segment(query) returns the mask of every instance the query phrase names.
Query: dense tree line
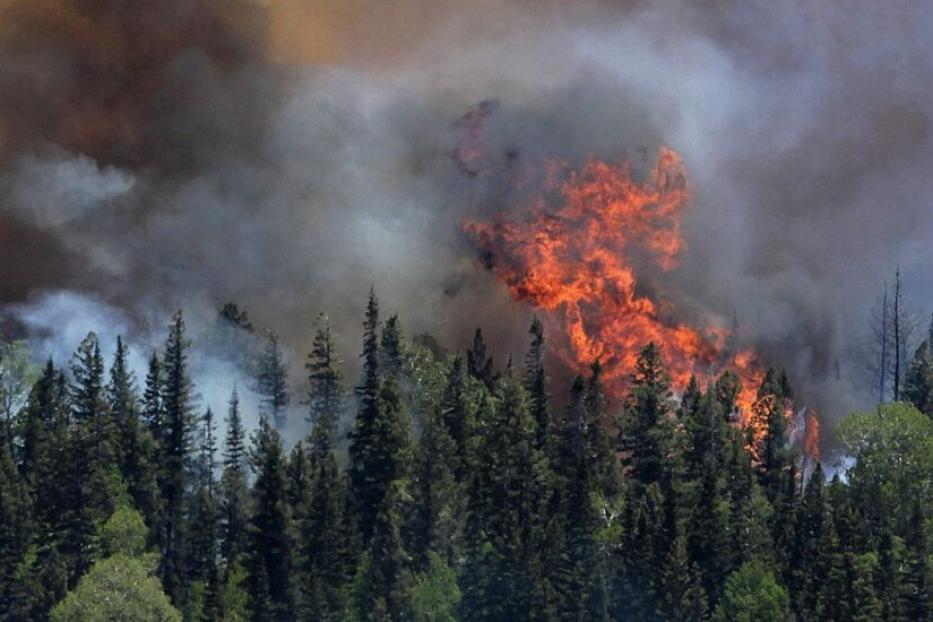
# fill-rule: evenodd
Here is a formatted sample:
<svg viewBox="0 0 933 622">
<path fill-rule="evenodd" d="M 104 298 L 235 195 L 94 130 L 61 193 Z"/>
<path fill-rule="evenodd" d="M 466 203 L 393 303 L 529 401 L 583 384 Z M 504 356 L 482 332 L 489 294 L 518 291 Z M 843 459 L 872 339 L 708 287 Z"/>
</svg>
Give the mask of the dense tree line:
<svg viewBox="0 0 933 622">
<path fill-rule="evenodd" d="M 0 429 L 0 617 L 9 620 L 435 620 L 690 620 L 852 620 L 933 621 L 931 554 L 933 495 L 933 354 L 925 342 L 904 373 L 903 401 L 846 418 L 837 433 L 850 461 L 827 480 L 820 465 L 807 465 L 788 441 L 787 414 L 792 394 L 786 375 L 772 369 L 764 376 L 751 416 L 756 435 L 736 423 L 739 379 L 729 371 L 705 388 L 695 381 L 676 397 L 657 346 L 645 345 L 621 404 L 606 399 L 599 362 L 565 388 L 552 386 L 545 370 L 546 339 L 541 322 L 533 321 L 525 364 L 495 368 L 480 330 L 466 354 L 446 353 L 429 337 L 407 338 L 396 316 L 382 321 L 376 295 L 371 293 L 363 322 L 362 373 L 354 387 L 347 382 L 327 316 L 316 318 L 302 395 L 311 430 L 287 451 L 280 433 L 290 396 L 278 340 L 270 336 L 252 367 L 263 399 L 259 426 L 248 439 L 238 392 L 233 388 L 219 439 L 217 413 L 197 410 L 184 320 L 180 313 L 172 319 L 163 351 L 152 354 L 141 388 L 128 367 L 128 346 L 119 339 L 108 368 L 93 332 L 81 343 L 66 369 L 49 360 L 35 378 L 24 372 L 22 351 L 6 346 L 6 373 L 19 373 L 17 382 L 0 382 L 5 410 Z M 253 331 L 245 314 L 229 304 L 222 313 L 236 326 Z"/>
</svg>

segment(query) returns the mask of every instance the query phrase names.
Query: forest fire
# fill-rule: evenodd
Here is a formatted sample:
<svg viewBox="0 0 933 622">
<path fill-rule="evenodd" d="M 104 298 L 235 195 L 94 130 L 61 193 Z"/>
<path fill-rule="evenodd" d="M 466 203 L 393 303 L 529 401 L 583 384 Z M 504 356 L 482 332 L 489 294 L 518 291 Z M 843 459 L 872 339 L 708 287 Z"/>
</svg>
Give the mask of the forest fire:
<svg viewBox="0 0 933 622">
<path fill-rule="evenodd" d="M 579 171 L 568 171 L 560 164 L 549 165 L 544 191 L 515 215 L 504 215 L 492 223 L 468 222 L 463 227 L 488 258 L 491 270 L 508 288 L 512 296 L 544 311 L 553 333 L 566 337 L 566 344 L 557 343 L 556 352 L 572 369 L 582 369 L 599 358 L 611 393 L 620 396 L 633 369 L 640 349 L 651 341 L 659 346 L 677 389 L 683 389 L 693 375 L 704 385 L 728 368 L 738 374 L 743 384 L 738 401 L 741 421 L 746 422 L 762 373 L 752 350 L 729 351 L 730 331 L 719 323 L 698 327 L 672 319 L 672 302 L 655 295 L 655 300 L 640 291 L 636 263 L 647 262 L 666 272 L 676 267 L 685 248 L 680 219 L 690 199 L 690 190 L 683 164 L 677 152 L 662 146 L 656 164 L 644 182 L 635 180 L 627 163 L 614 164 L 591 158 Z"/>
</svg>

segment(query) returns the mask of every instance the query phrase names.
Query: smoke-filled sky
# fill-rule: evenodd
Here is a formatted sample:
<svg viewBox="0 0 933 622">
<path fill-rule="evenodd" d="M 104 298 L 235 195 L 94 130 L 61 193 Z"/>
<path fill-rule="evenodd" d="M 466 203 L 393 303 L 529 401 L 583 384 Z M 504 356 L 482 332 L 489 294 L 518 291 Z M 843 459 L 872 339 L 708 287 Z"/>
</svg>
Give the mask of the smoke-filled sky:
<svg viewBox="0 0 933 622">
<path fill-rule="evenodd" d="M 933 14 L 920 2 L 727 1 L 627 2 L 376 0 L 166 0 L 151 3 L 120 0 L 0 0 L 0 304 L 22 325 L 53 334 L 70 351 L 85 330 L 121 327 L 150 347 L 150 326 L 162 327 L 179 306 L 198 324 L 229 299 L 247 310 L 256 324 L 283 334 L 298 368 L 316 313 L 325 309 L 337 320 L 346 359 L 355 359 L 363 303 L 372 282 L 387 312 L 399 312 L 408 332 L 430 331 L 451 348 L 463 348 L 477 322 L 506 348 L 522 349 L 531 310 L 512 301 L 480 263 L 460 228 L 460 221 L 510 208 L 509 189 L 483 176 L 469 177 L 449 155 L 465 138 L 453 123 L 480 101 L 498 101 L 482 129 L 484 148 L 500 167 L 551 157 L 581 163 L 587 156 L 642 161 L 666 143 L 682 154 L 695 196 L 686 219 L 687 256 L 665 284 L 688 307 L 739 320 L 766 360 L 782 365 L 829 408 L 850 408 L 832 373 L 837 359 L 846 370 L 875 298 L 900 263 L 910 304 L 927 314 L 932 309 L 933 171 Z"/>
</svg>

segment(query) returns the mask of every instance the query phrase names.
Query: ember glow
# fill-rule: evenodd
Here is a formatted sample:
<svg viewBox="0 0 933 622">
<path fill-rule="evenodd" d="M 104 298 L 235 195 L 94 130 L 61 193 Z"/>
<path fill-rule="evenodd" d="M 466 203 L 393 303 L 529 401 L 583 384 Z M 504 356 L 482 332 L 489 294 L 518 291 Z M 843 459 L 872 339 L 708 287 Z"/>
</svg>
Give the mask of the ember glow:
<svg viewBox="0 0 933 622">
<path fill-rule="evenodd" d="M 656 163 L 645 181 L 635 180 L 627 162 L 611 163 L 592 158 L 577 172 L 559 164 L 550 164 L 543 193 L 492 222 L 466 222 L 464 228 L 484 254 L 492 271 L 508 288 L 514 299 L 525 301 L 544 312 L 553 334 L 567 337 L 556 341 L 557 354 L 572 368 L 582 370 L 596 359 L 601 361 L 610 391 L 619 397 L 634 368 L 639 351 L 651 341 L 659 346 L 677 389 L 682 390 L 694 374 L 703 386 L 724 370 L 733 369 L 743 381 L 739 402 L 741 420 L 745 422 L 762 376 L 754 351 L 730 352 L 727 343 L 730 333 L 721 322 L 698 327 L 672 319 L 677 311 L 672 301 L 658 297 L 653 300 L 639 290 L 635 262 L 648 262 L 663 271 L 673 270 L 686 250 L 681 228 L 681 217 L 690 200 L 690 188 L 681 158 L 673 149 L 661 147 Z"/>
</svg>

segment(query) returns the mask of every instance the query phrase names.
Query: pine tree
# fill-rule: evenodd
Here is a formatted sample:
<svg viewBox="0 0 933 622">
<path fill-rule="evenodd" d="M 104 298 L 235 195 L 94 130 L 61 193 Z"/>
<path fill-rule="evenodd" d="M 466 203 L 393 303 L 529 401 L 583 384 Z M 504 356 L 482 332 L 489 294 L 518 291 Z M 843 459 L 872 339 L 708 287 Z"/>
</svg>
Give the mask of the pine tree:
<svg viewBox="0 0 933 622">
<path fill-rule="evenodd" d="M 8 443 L 0 443 L 0 617 L 7 619 L 15 619 L 17 583 L 17 568 L 21 565 L 33 529 L 30 518 L 31 501 L 26 484 L 18 474 Z"/>
<path fill-rule="evenodd" d="M 221 483 L 222 493 L 222 530 L 223 534 L 221 551 L 228 574 L 240 560 L 245 548 L 248 504 L 247 491 L 247 452 L 245 444 L 245 434 L 240 413 L 238 393 L 235 388 L 231 395 L 226 421 L 226 432 L 223 456 L 223 467 Z"/>
<path fill-rule="evenodd" d="M 454 471 L 457 482 L 465 485 L 470 468 L 471 455 L 472 451 L 471 443 L 473 439 L 475 423 L 473 413 L 468 402 L 467 389 L 467 379 L 462 356 L 457 355 L 452 362 L 447 375 L 447 382 L 441 400 L 439 408 L 441 420 L 455 446 L 455 452 Z"/>
<path fill-rule="evenodd" d="M 818 614 L 818 599 L 821 588 L 829 578 L 830 562 L 830 551 L 827 546 L 828 541 L 827 534 L 829 529 L 823 492 L 823 471 L 818 463 L 816 468 L 808 482 L 796 517 L 794 547 L 790 555 L 790 571 L 788 577 L 788 587 L 793 597 L 794 611 L 808 619 Z"/>
<path fill-rule="evenodd" d="M 494 389 L 496 377 L 493 369 L 493 361 L 492 357 L 487 357 L 486 344 L 481 329 L 477 328 L 474 335 L 472 348 L 467 351 L 467 365 L 468 371 L 471 376 L 484 383 L 491 391 Z"/>
<path fill-rule="evenodd" d="M 905 377 L 902 395 L 905 400 L 913 403 L 916 408 L 929 416 L 933 418 L 933 359 L 929 342 L 924 341 L 917 350 L 908 367 Z"/>
<path fill-rule="evenodd" d="M 646 487 L 662 478 L 665 469 L 664 444 L 670 440 L 665 435 L 669 433 L 669 419 L 673 411 L 671 380 L 661 361 L 660 352 L 656 345 L 651 343 L 642 350 L 637 360 L 629 394 L 625 406 L 624 418 L 620 430 L 622 447 L 630 453 L 627 463 L 636 486 Z"/>
<path fill-rule="evenodd" d="M 908 620 L 930 620 L 933 616 L 933 604 L 931 600 L 929 581 L 929 549 L 926 537 L 925 517 L 920 500 L 916 500 L 913 505 L 913 511 L 910 518 L 905 538 L 906 556 L 906 575 L 904 581 L 904 612 Z"/>
<path fill-rule="evenodd" d="M 353 602 L 356 619 L 403 622 L 411 619 L 410 585 L 411 576 L 407 566 L 407 556 L 402 537 L 401 499 L 405 494 L 403 481 L 397 480 L 391 482 L 381 500 L 373 527 L 371 542 L 361 560 L 353 586 Z"/>
<path fill-rule="evenodd" d="M 285 427 L 286 419 L 286 412 L 290 399 L 287 384 L 288 371 L 283 359 L 277 336 L 269 332 L 265 348 L 258 362 L 257 386 L 258 392 L 262 398 L 261 403 L 265 414 L 270 415 L 276 429 L 281 431 Z"/>
<path fill-rule="evenodd" d="M 174 316 L 170 326 L 163 359 L 161 397 L 164 419 L 164 433 L 162 450 L 160 457 L 162 469 L 160 481 L 165 510 L 158 537 L 161 555 L 161 575 L 165 590 L 174 604 L 185 603 L 188 570 L 185 566 L 187 541 L 185 514 L 185 496 L 189 486 L 187 464 L 191 451 L 193 422 L 192 403 L 192 384 L 188 374 L 188 342 L 185 337 L 185 326 L 182 314 L 179 310 Z"/>
<path fill-rule="evenodd" d="M 105 399 L 104 376 L 104 364 L 96 334 L 92 332 L 83 340 L 73 358 L 72 367 L 73 384 L 72 391 L 73 417 L 80 427 L 87 443 L 87 448 L 92 454 L 92 459 L 101 462 L 112 461 L 115 452 L 113 428 Z"/>
<path fill-rule="evenodd" d="M 785 489 L 787 473 L 791 462 L 786 441 L 787 412 L 789 396 L 784 394 L 788 391 L 786 387 L 786 379 L 778 375 L 774 369 L 769 369 L 766 374 L 758 391 L 752 414 L 752 427 L 757 434 L 752 449 L 758 464 L 757 469 L 764 492 L 773 504 Z"/>
<path fill-rule="evenodd" d="M 393 315 L 388 319 L 383 328 L 380 346 L 380 366 L 384 374 L 394 374 L 401 381 L 405 363 L 405 357 L 402 332 L 397 315 Z"/>
<path fill-rule="evenodd" d="M 157 447 L 153 437 L 140 421 L 139 406 L 134 376 L 128 365 L 128 351 L 121 337 L 118 336 L 116 349 L 110 372 L 110 380 L 107 388 L 109 407 L 118 439 L 120 465 L 122 476 L 134 505 L 141 511 L 148 524 L 154 525 L 158 519 L 159 493 L 155 465 Z"/>
<path fill-rule="evenodd" d="M 432 552 L 437 554 L 449 565 L 455 565 L 461 548 L 463 505 L 465 501 L 462 486 L 456 481 L 457 448 L 447 429 L 439 411 L 426 419 L 420 440 L 415 451 L 413 484 L 414 510 L 411 519 L 410 553 L 422 571 L 427 567 Z"/>
<path fill-rule="evenodd" d="M 902 572 L 904 557 L 900 538 L 893 535 L 890 525 L 884 525 L 878 538 L 877 552 L 878 560 L 876 584 L 879 597 L 881 601 L 881 613 L 879 619 L 888 622 L 906 620 L 904 609 L 904 600 L 902 592 Z"/>
<path fill-rule="evenodd" d="M 381 382 L 378 330 L 379 325 L 378 304 L 375 294 L 371 289 L 364 324 L 363 355 L 364 362 L 361 381 L 356 390 L 360 403 L 353 430 L 349 449 L 351 497 L 355 506 L 355 516 L 364 547 L 368 546 L 378 511 L 389 483 L 401 476 L 402 456 L 397 453 L 401 448 L 402 437 L 408 435 L 407 423 L 402 424 L 399 418 L 404 415 L 397 377 L 393 374 L 387 375 L 385 386 Z"/>
<path fill-rule="evenodd" d="M 159 448 L 164 447 L 165 433 L 165 421 L 162 400 L 162 380 L 161 363 L 157 354 L 153 353 L 149 360 L 143 399 L 143 416 L 145 424 Z"/>
<path fill-rule="evenodd" d="M 24 554 L 16 570 L 11 591 L 0 590 L 7 605 L 0 604 L 0 617 L 8 616 L 12 619 L 43 619 L 56 601 L 63 597 L 70 580 L 78 575 L 77 565 L 87 554 L 85 548 L 88 544 L 81 486 L 86 483 L 83 470 L 74 468 L 72 445 L 69 436 L 69 405 L 67 381 L 49 359 L 39 380 L 33 385 L 28 402 L 20 417 L 20 462 L 21 482 L 11 479 L 10 484 L 15 491 L 22 483 L 23 500 L 29 500 L 28 516 L 2 516 L 11 521 L 10 530 L 20 529 L 20 549 Z M 9 452 L 7 444 L 2 451 Z"/>
<path fill-rule="evenodd" d="M 561 619 L 606 619 L 609 609 L 609 561 L 605 547 L 599 541 L 599 532 L 608 526 L 605 518 L 612 508 L 619 486 L 617 477 L 618 465 L 608 436 L 601 423 L 604 412 L 601 379 L 601 367 L 598 362 L 593 365 L 588 388 L 580 376 L 572 384 L 570 402 L 563 421 L 562 432 L 552 443 L 558 449 L 552 462 L 557 481 L 555 499 L 559 521 L 555 533 L 545 539 L 555 542 L 557 560 L 547 560 L 547 566 L 557 570 L 551 580 L 558 593 L 558 614 Z"/>
<path fill-rule="evenodd" d="M 266 417 L 261 417 L 258 431 L 253 439 L 253 446 L 250 457 L 256 479 L 253 489 L 253 512 L 249 522 L 245 567 L 247 571 L 247 587 L 252 620 L 271 621 L 279 622 L 294 619 L 293 598 L 291 587 L 292 553 L 290 518 L 288 510 L 285 459 L 280 437 Z"/>
<path fill-rule="evenodd" d="M 482 453 L 479 459 L 482 469 L 471 486 L 471 511 L 481 516 L 482 524 L 467 528 L 481 530 L 468 545 L 474 555 L 481 555 L 485 569 L 479 570 L 496 577 L 501 591 L 513 595 L 509 598 L 498 597 L 488 590 L 489 582 L 479 575 L 473 579 L 477 584 L 468 587 L 464 594 L 464 605 L 469 614 L 467 619 L 514 619 L 519 616 L 546 617 L 547 612 L 540 610 L 550 602 L 546 596 L 550 588 L 544 578 L 537 546 L 542 532 L 542 510 L 546 501 L 548 473 L 546 456 L 536 448 L 537 430 L 528 408 L 527 394 L 509 367 L 499 381 L 496 409 L 482 440 Z"/>
<path fill-rule="evenodd" d="M 322 454 L 330 450 L 336 441 L 337 425 L 345 407 L 346 394 L 340 369 L 341 362 L 337 353 L 329 320 L 326 314 L 321 313 L 315 321 L 315 333 L 311 350 L 306 366 L 310 388 L 308 393 L 309 419 L 312 424 L 312 447 Z"/>
<path fill-rule="evenodd" d="M 550 421 L 550 413 L 548 395 L 548 383 L 544 365 L 545 343 L 543 326 L 536 316 L 532 322 L 529 332 L 532 337 L 530 348 L 527 354 L 524 381 L 524 385 L 529 397 L 530 402 L 529 406 L 531 413 L 537 424 L 538 449 L 545 450 L 546 439 L 548 438 L 548 428 Z"/>
<path fill-rule="evenodd" d="M 307 493 L 298 524 L 299 535 L 296 574 L 298 609 L 301 619 L 312 619 L 327 622 L 343 620 L 346 606 L 345 589 L 350 573 L 350 542 L 352 538 L 351 527 L 345 514 L 346 502 L 346 484 L 339 471 L 334 449 L 312 449 L 310 464 L 310 489 Z"/>
<path fill-rule="evenodd" d="M 96 335 L 90 332 L 79 346 L 72 362 L 72 416 L 75 421 L 75 428 L 70 447 L 73 472 L 70 476 L 72 496 L 71 524 L 69 537 L 76 543 L 77 551 L 75 574 L 80 575 L 89 567 L 97 554 L 94 535 L 98 526 L 113 513 L 125 488 L 117 468 L 116 434 L 106 400 L 104 382 L 104 365 Z"/>
<path fill-rule="evenodd" d="M 218 555 L 218 510 L 215 491 L 216 426 L 212 410 L 208 408 L 200 421 L 198 453 L 195 474 L 195 489 L 189 514 L 190 534 L 191 543 L 187 565 L 192 586 L 188 597 L 186 618 L 211 621 L 218 619 L 220 579 L 217 563 Z"/>
</svg>

